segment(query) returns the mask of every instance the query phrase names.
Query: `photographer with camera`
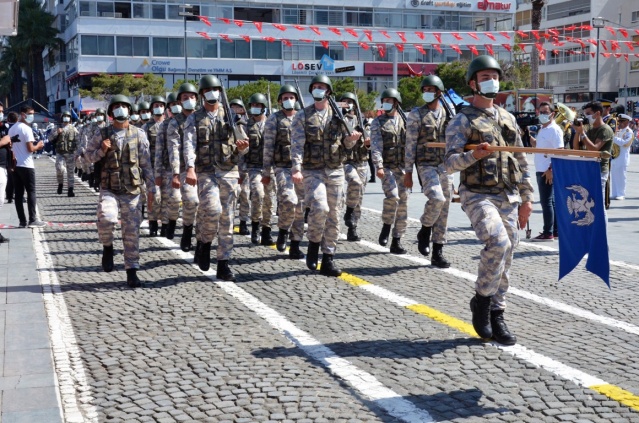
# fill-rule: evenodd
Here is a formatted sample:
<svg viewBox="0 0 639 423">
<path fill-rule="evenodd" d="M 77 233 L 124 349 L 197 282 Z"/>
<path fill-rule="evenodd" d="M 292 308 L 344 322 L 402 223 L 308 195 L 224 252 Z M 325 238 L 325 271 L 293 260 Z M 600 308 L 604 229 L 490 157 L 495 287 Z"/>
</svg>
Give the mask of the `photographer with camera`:
<svg viewBox="0 0 639 423">
<path fill-rule="evenodd" d="M 534 159 L 535 168 L 544 223 L 542 232 L 531 241 L 542 242 L 552 241 L 558 236 L 553 189 L 553 177 L 551 165 L 551 160 L 546 154 L 536 153 Z M 563 130 L 555 123 L 555 110 L 553 106 L 547 102 L 543 102 L 539 104 L 538 113 L 538 117 L 540 124 L 536 136 L 530 138 L 532 147 L 543 148 L 563 149 Z"/>
</svg>

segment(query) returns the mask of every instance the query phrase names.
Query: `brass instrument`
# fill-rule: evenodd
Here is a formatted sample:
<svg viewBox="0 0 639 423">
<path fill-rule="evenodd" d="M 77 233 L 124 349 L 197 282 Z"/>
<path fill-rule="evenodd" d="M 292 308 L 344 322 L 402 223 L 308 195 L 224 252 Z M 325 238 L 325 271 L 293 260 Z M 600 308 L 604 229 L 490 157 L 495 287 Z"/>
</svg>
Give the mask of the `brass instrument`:
<svg viewBox="0 0 639 423">
<path fill-rule="evenodd" d="M 555 121 L 560 127 L 564 128 L 566 123 L 572 123 L 576 117 L 576 113 L 563 103 L 558 102 L 555 106 L 556 114 Z"/>
</svg>

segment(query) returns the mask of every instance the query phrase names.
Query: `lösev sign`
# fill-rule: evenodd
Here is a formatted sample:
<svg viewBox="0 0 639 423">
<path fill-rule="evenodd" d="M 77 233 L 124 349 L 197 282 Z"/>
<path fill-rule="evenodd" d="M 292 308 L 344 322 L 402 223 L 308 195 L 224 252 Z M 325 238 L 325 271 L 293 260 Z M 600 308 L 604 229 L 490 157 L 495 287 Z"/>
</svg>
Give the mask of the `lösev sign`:
<svg viewBox="0 0 639 423">
<path fill-rule="evenodd" d="M 406 9 L 416 8 L 428 10 L 457 10 L 472 11 L 495 12 L 515 12 L 515 7 L 511 1 L 470 0 L 406 0 Z"/>
<path fill-rule="evenodd" d="M 344 75 L 359 76 L 363 76 L 363 67 L 361 62 L 347 62 L 337 61 L 324 54 L 320 60 L 284 61 L 283 75 L 313 76 L 319 74 L 328 75 L 332 75 L 339 74 Z"/>
</svg>

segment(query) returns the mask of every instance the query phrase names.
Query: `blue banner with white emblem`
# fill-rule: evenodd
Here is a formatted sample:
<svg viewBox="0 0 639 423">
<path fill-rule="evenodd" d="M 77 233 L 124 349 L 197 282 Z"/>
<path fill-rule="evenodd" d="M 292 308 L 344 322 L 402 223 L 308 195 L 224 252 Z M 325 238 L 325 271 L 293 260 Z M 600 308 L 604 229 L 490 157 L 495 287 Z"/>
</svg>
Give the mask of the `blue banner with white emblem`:
<svg viewBox="0 0 639 423">
<path fill-rule="evenodd" d="M 600 163 L 594 160 L 568 159 L 552 157 L 552 163 L 554 196 L 555 200 L 555 210 L 559 236 L 559 279 L 561 279 L 573 270 L 587 253 L 586 269 L 598 276 L 610 287 L 609 280 L 610 268 L 601 177 Z"/>
</svg>

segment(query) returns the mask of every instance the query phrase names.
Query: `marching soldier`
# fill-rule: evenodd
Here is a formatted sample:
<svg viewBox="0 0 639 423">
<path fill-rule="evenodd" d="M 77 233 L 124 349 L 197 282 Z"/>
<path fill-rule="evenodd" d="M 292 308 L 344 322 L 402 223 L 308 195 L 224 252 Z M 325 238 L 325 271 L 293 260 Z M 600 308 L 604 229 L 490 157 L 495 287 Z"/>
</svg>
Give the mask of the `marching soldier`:
<svg viewBox="0 0 639 423">
<path fill-rule="evenodd" d="M 433 255 L 431 259 L 431 264 L 437 267 L 444 268 L 450 267 L 450 263 L 445 259 L 442 253 L 443 246 L 446 242 L 447 222 L 452 190 L 452 177 L 446 173 L 444 163 L 445 150 L 440 148 L 431 148 L 428 144 L 434 142 L 445 142 L 445 127 L 452 116 L 448 116 L 440 103 L 445 88 L 440 78 L 434 75 L 429 75 L 424 78 L 421 84 L 422 97 L 427 104 L 410 113 L 407 123 L 404 184 L 409 189 L 413 187 L 413 165 L 416 165 L 422 184 L 422 191 L 427 199 L 421 219 L 422 227 L 417 236 L 419 253 L 426 256 L 430 253 L 430 245 L 431 233 L 433 240 Z"/>
<path fill-rule="evenodd" d="M 471 62 L 467 71 L 466 80 L 473 93 L 472 105 L 464 108 L 451 121 L 446 130 L 446 169 L 448 173 L 461 171 L 459 191 L 462 207 L 468 216 L 477 236 L 484 246 L 480 254 L 478 275 L 475 286 L 476 295 L 470 301 L 473 327 L 481 338 L 491 338 L 501 344 L 514 345 L 517 339 L 508 329 L 504 320 L 505 296 L 509 286 L 509 270 L 512 262 L 514 249 L 519 243 L 518 227 L 525 227 L 532 210 L 533 190 L 525 154 L 490 150 L 490 146 L 523 146 L 515 118 L 503 108 L 494 105 L 493 101 L 499 89 L 499 81 L 503 75 L 499 63 L 491 56 L 483 55 L 477 57 Z M 465 151 L 466 145 L 473 145 L 475 150 Z"/>
<path fill-rule="evenodd" d="M 166 140 L 168 151 L 168 157 L 173 174 L 172 179 L 172 187 L 181 189 L 183 231 L 180 244 L 181 249 L 186 252 L 192 250 L 192 241 L 193 227 L 199 202 L 197 189 L 191 184 L 185 183 L 187 170 L 185 164 L 184 146 L 185 142 L 184 133 L 187 119 L 194 111 L 197 103 L 198 93 L 196 87 L 189 83 L 184 83 L 179 87 L 177 95 L 182 107 L 181 113 L 176 114 L 169 122 L 166 133 Z M 169 224 L 166 237 L 171 240 L 174 235 L 179 208 L 179 203 L 175 204 L 175 197 L 171 196 Z"/>
<path fill-rule="evenodd" d="M 166 142 L 166 136 L 169 123 L 175 115 L 181 114 L 182 108 L 177 98 L 177 94 L 172 92 L 167 95 L 167 110 L 168 118 L 163 120 L 158 129 L 154 158 L 155 184 L 160 187 L 160 194 L 161 210 L 160 212 L 162 225 L 160 229 L 160 236 L 173 240 L 176 221 L 179 215 L 179 207 L 181 199 L 180 189 L 172 187 L 173 174 L 173 170 L 169 159 L 168 146 Z"/>
<path fill-rule="evenodd" d="M 342 273 L 333 261 L 340 229 L 340 214 L 343 202 L 345 177 L 343 164 L 346 158 L 345 150 L 352 148 L 362 134 L 354 130 L 349 137 L 344 125 L 329 107 L 329 97 L 332 93 L 332 83 L 326 75 L 318 75 L 313 78 L 309 86 L 309 91 L 313 97 L 315 103 L 296 113 L 292 125 L 292 177 L 295 184 L 304 183 L 306 205 L 311 207 L 308 218 L 308 232 L 309 244 L 306 260 L 307 267 L 312 270 L 317 270 L 319 248 L 321 244 L 323 254 L 320 274 L 337 277 Z"/>
<path fill-rule="evenodd" d="M 348 228 L 347 237 L 347 241 L 358 241 L 361 239 L 357 232 L 357 227 L 361 214 L 361 205 L 368 180 L 368 159 L 371 140 L 364 137 L 358 139 L 354 147 L 346 152 L 347 156 L 345 166 L 345 177 L 347 186 L 346 193 L 346 211 L 344 215 L 344 220 L 345 224 Z M 357 96 L 349 91 L 341 95 L 340 101 L 348 105 L 343 111 L 345 118 L 350 125 L 365 134 L 365 128 L 358 127 L 357 117 L 358 101 Z"/>
<path fill-rule="evenodd" d="M 291 241 L 288 255 L 292 259 L 301 259 L 306 256 L 298 249 L 304 234 L 304 223 L 303 206 L 304 188 L 301 183 L 295 184 L 292 179 L 291 134 L 291 126 L 296 113 L 297 91 L 295 87 L 287 84 L 281 87 L 278 94 L 278 99 L 281 109 L 269 117 L 266 122 L 264 132 L 263 169 L 262 180 L 263 184 L 270 184 L 274 166 L 275 179 L 279 204 L 278 221 L 279 230 L 276 245 L 279 252 L 285 252 L 289 232 Z"/>
<path fill-rule="evenodd" d="M 153 119 L 148 121 L 142 128 L 146 134 L 149 142 L 150 156 L 154 165 L 156 144 L 158 133 L 164 120 L 164 114 L 166 103 L 165 97 L 160 96 L 152 97 L 150 106 L 153 113 Z M 154 198 L 153 208 L 148 211 L 149 232 L 150 236 L 154 237 L 158 235 L 158 222 L 161 218 L 161 192 L 156 187 L 156 194 Z M 156 184 L 158 187 L 162 185 Z"/>
<path fill-rule="evenodd" d="M 240 166 L 239 169 L 240 175 L 236 196 L 236 202 L 239 202 L 239 215 L 240 221 L 238 234 L 242 235 L 249 235 L 250 233 L 247 223 L 250 221 L 250 188 L 248 172 L 246 170 L 244 166 Z M 234 99 L 230 101 L 230 107 L 235 117 L 234 117 L 236 124 L 241 123 L 245 125 L 247 122 L 246 109 L 242 99 Z"/>
<path fill-rule="evenodd" d="M 58 185 L 57 194 L 62 194 L 63 189 L 64 175 L 66 171 L 68 190 L 68 197 L 74 197 L 74 182 L 75 160 L 75 154 L 77 147 L 77 141 L 79 137 L 78 131 L 71 123 L 71 116 L 70 112 L 66 111 L 62 113 L 62 121 L 61 126 L 56 130 L 52 131 L 49 137 L 49 141 L 54 143 L 57 153 L 56 164 L 55 163 Z"/>
<path fill-rule="evenodd" d="M 196 183 L 201 201 L 198 217 L 197 245 L 194 258 L 201 270 L 207 271 L 210 267 L 210 253 L 212 241 L 218 235 L 216 278 L 228 281 L 235 281 L 235 277 L 228 264 L 232 252 L 233 242 L 234 196 L 239 176 L 238 166 L 239 155 L 247 153 L 248 139 L 237 139 L 228 121 L 232 116 L 225 116 L 224 110 L 220 106 L 222 86 L 217 77 L 207 75 L 200 79 L 200 95 L 204 98 L 203 107 L 187 119 L 185 130 L 185 159 L 187 166 L 186 182 L 193 187 Z"/>
<path fill-rule="evenodd" d="M 139 229 L 141 221 L 141 210 L 140 197 L 142 184 L 146 184 L 149 206 L 151 210 L 155 190 L 150 159 L 148 141 L 144 132 L 130 124 L 128 120 L 131 103 L 125 95 L 116 95 L 111 98 L 107 111 L 114 120 L 112 125 L 101 129 L 88 143 L 85 157 L 92 163 L 101 161 L 100 190 L 97 227 L 100 241 L 103 246 L 102 267 L 105 272 L 111 272 L 113 268 L 113 252 L 114 228 L 118 221 L 118 209 L 121 216 L 122 234 L 124 249 L 124 259 L 128 286 L 133 288 L 141 285 L 137 272 L 139 265 Z"/>
<path fill-rule="evenodd" d="M 271 219 L 273 211 L 273 203 L 274 181 L 269 180 L 269 184 L 263 184 L 262 178 L 263 166 L 263 149 L 264 145 L 263 134 L 266 117 L 265 113 L 268 102 L 265 95 L 260 93 L 254 93 L 249 99 L 249 113 L 250 117 L 247 124 L 249 141 L 248 153 L 241 158 L 249 174 L 251 209 L 251 243 L 256 244 L 260 243 L 265 246 L 270 246 L 274 244 L 271 234 Z M 261 223 L 261 237 L 258 232 Z"/>
<path fill-rule="evenodd" d="M 381 98 L 383 114 L 374 119 L 371 125 L 371 140 L 373 159 L 375 165 L 377 177 L 382 180 L 382 186 L 385 194 L 382 217 L 383 226 L 378 241 L 381 246 L 387 246 L 389 235 L 393 226 L 393 238 L 390 249 L 392 254 L 405 254 L 406 252 L 401 243 L 401 238 L 405 233 L 407 225 L 407 206 L 409 194 L 404 184 L 404 163 L 406 136 L 405 123 L 399 114 L 399 110 L 402 101 L 400 93 L 394 88 L 389 88 L 382 92 Z"/>
<path fill-rule="evenodd" d="M 137 127 L 141 127 L 141 122 L 139 112 L 139 106 L 136 104 L 132 104 L 131 107 L 130 122 Z"/>
<path fill-rule="evenodd" d="M 142 126 L 143 126 L 150 121 L 152 116 L 151 109 L 151 104 L 146 101 L 142 101 L 138 103 L 138 107 L 140 115 L 140 121 Z"/>
</svg>

